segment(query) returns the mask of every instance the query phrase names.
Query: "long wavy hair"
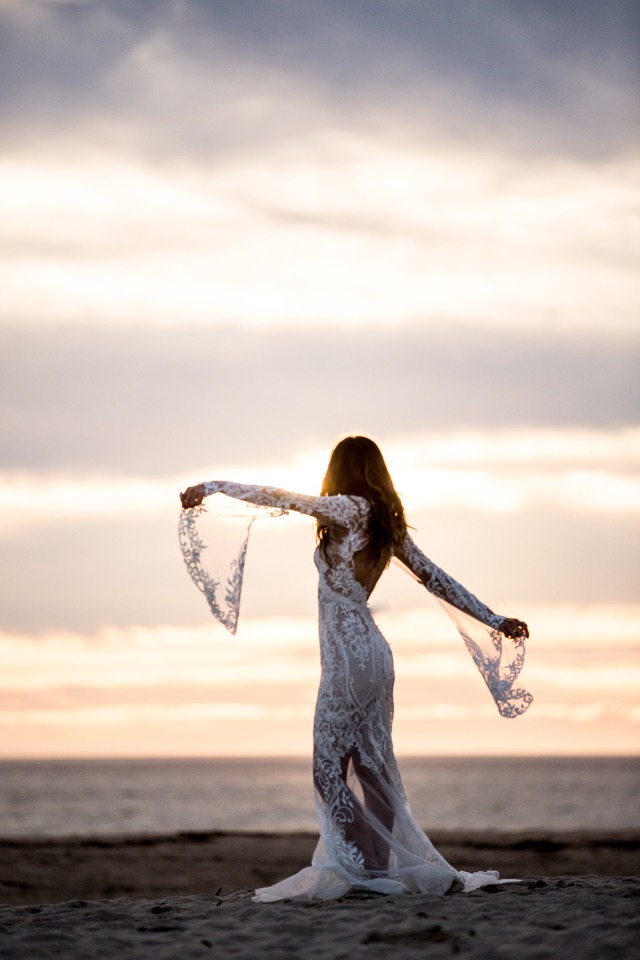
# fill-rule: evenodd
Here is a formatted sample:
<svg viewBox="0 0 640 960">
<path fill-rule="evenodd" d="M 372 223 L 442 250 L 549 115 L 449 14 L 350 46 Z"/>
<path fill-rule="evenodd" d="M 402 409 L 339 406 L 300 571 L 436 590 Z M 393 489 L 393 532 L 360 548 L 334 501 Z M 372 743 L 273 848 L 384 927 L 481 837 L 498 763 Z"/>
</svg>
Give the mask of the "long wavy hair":
<svg viewBox="0 0 640 960">
<path fill-rule="evenodd" d="M 384 549 L 391 544 L 399 543 L 407 531 L 403 506 L 394 486 L 380 449 L 374 441 L 364 436 L 348 436 L 337 443 L 332 452 L 322 484 L 321 495 L 351 495 L 363 497 L 370 502 L 369 539 L 367 550 L 374 563 L 378 562 Z M 318 522 L 317 537 L 323 552 L 330 533 L 329 528 Z"/>
</svg>

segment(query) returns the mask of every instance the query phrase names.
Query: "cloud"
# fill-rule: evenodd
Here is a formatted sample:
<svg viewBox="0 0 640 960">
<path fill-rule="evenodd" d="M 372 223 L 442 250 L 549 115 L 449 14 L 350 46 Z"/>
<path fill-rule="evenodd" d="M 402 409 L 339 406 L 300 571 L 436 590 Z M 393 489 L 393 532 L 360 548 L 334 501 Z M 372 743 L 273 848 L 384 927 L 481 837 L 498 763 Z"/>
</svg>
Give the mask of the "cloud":
<svg viewBox="0 0 640 960">
<path fill-rule="evenodd" d="M 50 151 L 9 156 L 0 165 L 1 322 L 19 324 L 36 319 L 115 322 L 289 324 L 410 322 L 429 315 L 456 322 L 536 327 L 599 328 L 605 315 L 609 328 L 634 328 L 640 287 L 630 251 L 640 242 L 634 210 L 637 194 L 635 163 L 630 157 L 594 168 L 563 162 L 514 162 L 496 153 L 434 147 L 428 151 L 381 145 L 373 138 L 335 131 L 211 168 L 171 164 L 159 168 L 93 152 L 83 143 L 70 158 L 54 157 Z"/>
<path fill-rule="evenodd" d="M 31 524 L 3 534 L 0 564 L 3 628 L 33 632 L 57 629 L 94 632 L 104 625 L 213 624 L 206 603 L 188 578 L 177 542 L 177 498 L 174 494 L 162 515 L 69 519 Z M 539 506 L 510 513 L 489 513 L 459 506 L 410 512 L 416 542 L 430 557 L 489 605 L 504 614 L 529 618 L 536 603 L 630 603 L 637 597 L 639 524 L 637 517 Z M 274 529 L 281 521 L 271 521 L 252 531 L 242 602 L 242 619 L 261 616 L 306 615 L 315 623 L 317 578 L 313 563 L 314 533 L 311 522 Z M 432 602 L 413 580 L 393 565 L 376 591 L 374 601 L 381 614 Z"/>
<path fill-rule="evenodd" d="M 496 432 L 414 434 L 388 439 L 383 448 L 407 511 L 412 514 L 418 511 L 457 508 L 467 511 L 510 513 L 541 506 L 573 512 L 602 513 L 629 517 L 640 513 L 640 428 L 616 431 L 558 430 L 516 430 Z M 0 537 L 29 526 L 80 520 L 143 519 L 175 513 L 176 492 L 185 484 L 184 474 L 159 478 L 131 477 L 88 477 L 81 479 L 38 472 L 0 473 Z M 230 461 L 204 467 L 197 475 L 204 476 L 216 468 L 217 475 L 248 483 L 258 482 L 296 491 L 316 491 L 326 463 L 327 449 L 308 450 L 297 453 L 293 460 L 239 465 Z M 247 523 L 254 515 L 235 500 L 216 498 L 216 512 L 243 516 Z M 294 522 L 307 522 L 293 512 L 276 526 L 279 531 Z"/>
<path fill-rule="evenodd" d="M 114 743 L 114 734 L 127 732 L 123 742 L 142 743 L 145 724 L 171 725 L 186 737 L 191 724 L 199 723 L 219 735 L 214 742 L 228 744 L 232 729 L 244 722 L 255 743 L 275 734 L 279 725 L 299 720 L 311 721 L 318 677 L 314 617 L 248 619 L 234 644 L 227 643 L 212 626 L 103 629 L 93 636 L 62 632 L 37 635 L 0 633 L 0 649 L 4 665 L 4 680 L 0 695 L 0 750 L 15 754 L 18 745 L 31 743 L 31 734 L 41 732 L 40 751 L 54 753 L 60 729 L 85 727 L 92 732 L 95 744 Z M 637 607 L 550 606 L 534 607 L 535 640 L 530 645 L 525 669 L 526 681 L 536 695 L 535 707 L 527 721 L 527 736 L 548 752 L 547 723 L 553 723 L 556 739 L 564 723 L 589 726 L 581 733 L 574 731 L 574 744 L 586 751 L 596 721 L 603 740 L 607 724 L 615 726 L 629 750 L 640 715 L 633 697 L 637 685 L 640 612 Z M 439 611 L 411 610 L 384 616 L 383 629 L 393 644 L 396 663 L 401 743 L 408 734 L 408 724 L 428 721 L 459 720 L 469 722 L 499 723 L 493 703 L 486 698 L 466 651 Z"/>
<path fill-rule="evenodd" d="M 64 711 L 91 705 L 154 703 L 158 705 L 188 705 L 221 700 L 233 703 L 244 700 L 249 685 L 253 703 L 300 705 L 314 689 L 319 675 L 316 648 L 317 625 L 314 616 L 246 618 L 237 640 L 230 644 L 220 625 L 103 628 L 95 633 L 47 632 L 38 636 L 0 631 L 5 686 L 2 702 L 4 710 L 39 707 Z M 536 605 L 530 612 L 537 636 L 528 653 L 527 672 L 551 691 L 561 684 L 569 688 L 571 702 L 580 702 L 579 692 L 592 694 L 606 688 L 633 704 L 633 685 L 639 665 L 640 614 L 637 605 L 586 606 Z M 419 685 L 411 682 L 436 676 L 472 687 L 477 679 L 463 645 L 441 610 L 423 603 L 423 607 L 387 613 L 381 620 L 384 631 L 393 641 L 399 674 L 419 701 Z"/>
<path fill-rule="evenodd" d="M 0 175 L 1 322 L 18 324 L 36 319 L 121 322 L 381 323 L 418 321 L 428 315 L 453 321 L 570 327 L 634 326 L 639 290 L 630 250 L 637 246 L 635 79 L 631 4 L 528 5 L 493 2 L 322 2 L 210 3 L 188 0 L 163 2 L 4 3 L 0 55 L 5 71 L 0 109 L 0 137 L 6 145 Z"/>
<path fill-rule="evenodd" d="M 164 749 L 210 750 L 210 721 L 231 751 L 252 749 L 244 733 L 230 739 L 229 717 L 285 742 L 298 706 L 279 719 L 240 689 L 245 665 L 228 663 L 229 644 L 218 644 L 215 663 L 188 630 L 209 617 L 184 572 L 175 540 L 174 485 L 208 465 L 319 478 L 319 456 L 344 431 L 370 432 L 400 460 L 420 544 L 483 598 L 519 599 L 512 612 L 530 618 L 552 665 L 536 666 L 536 687 L 551 689 L 535 743 L 577 744 L 572 733 L 560 743 L 559 725 L 585 727 L 580 749 L 628 747 L 637 731 L 605 716 L 612 706 L 600 688 L 579 703 L 568 658 L 560 705 L 549 672 L 563 662 L 556 639 L 569 636 L 592 680 L 611 653 L 584 647 L 590 629 L 609 642 L 615 611 L 588 622 L 570 610 L 551 634 L 534 610 L 538 601 L 624 603 L 637 595 L 637 270 L 629 252 L 637 246 L 637 6 L 631 1 L 405 0 L 216 0 L 0 0 L 0 236 L 2 301 L 0 318 L 1 486 L 12 524 L 2 527 L 3 628 L 30 633 L 61 628 L 91 633 L 109 622 L 122 630 L 95 650 L 85 635 L 69 643 L 17 638 L 25 652 L 25 705 L 34 711 L 21 750 L 120 750 L 125 729 L 137 751 Z M 245 618 L 294 614 L 298 637 L 315 635 L 312 530 L 299 526 L 272 532 L 255 530 L 243 601 Z M 421 750 L 431 721 L 436 742 L 446 710 L 461 711 L 453 681 L 425 720 L 422 689 L 411 702 L 416 722 L 404 744 Z M 416 585 L 392 569 L 375 597 L 382 613 L 413 610 Z M 204 706 L 195 685 L 222 663 L 227 673 L 218 714 Z M 275 692 L 282 665 L 313 693 L 308 654 L 290 650 L 271 669 Z M 150 652 L 157 688 L 186 670 L 182 688 L 145 697 Z M 65 733 L 62 708 L 73 703 L 88 725 Z M 172 656 L 163 658 L 161 622 L 178 624 Z M 133 623 L 150 627 L 143 656 Z M 522 750 L 520 733 L 500 748 Z"/>
<path fill-rule="evenodd" d="M 165 328 L 45 325 L 0 330 L 0 375 L 3 416 L 3 469 L 143 477 L 179 475 L 206 463 L 250 463 L 290 459 L 305 449 L 330 446 L 338 434 L 355 430 L 389 440 L 412 434 L 529 426 L 615 429 L 634 425 L 637 419 L 636 338 L 585 333 L 580 339 L 554 332 L 467 328 L 425 321 L 419 325 L 382 329 L 250 329 L 232 326 Z"/>
<path fill-rule="evenodd" d="M 638 103 L 635 92 L 634 3 L 628 0 L 603 5 L 595 2 L 526 5 L 496 0 L 392 3 L 371 0 L 244 3 L 179 0 L 164 3 L 135 0 L 86 3 L 13 3 L 3 6 L 4 137 L 31 143 L 44 136 L 63 142 L 81 135 L 160 157 L 170 155 L 216 157 L 306 135 L 318 125 L 376 130 L 383 136 L 432 141 L 434 133 L 467 142 L 501 141 L 506 150 L 599 158 L 623 151 L 637 139 L 632 119 Z"/>
</svg>

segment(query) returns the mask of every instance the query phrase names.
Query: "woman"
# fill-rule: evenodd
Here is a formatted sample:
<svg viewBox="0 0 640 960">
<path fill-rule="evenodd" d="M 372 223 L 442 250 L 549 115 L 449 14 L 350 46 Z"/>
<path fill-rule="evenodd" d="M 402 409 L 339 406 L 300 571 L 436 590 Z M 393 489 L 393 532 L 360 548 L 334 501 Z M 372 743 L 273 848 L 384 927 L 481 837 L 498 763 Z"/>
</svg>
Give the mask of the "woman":
<svg viewBox="0 0 640 960">
<path fill-rule="evenodd" d="M 321 837 L 310 867 L 271 887 L 256 890 L 256 900 L 271 901 L 289 897 L 334 899 L 354 887 L 385 893 L 417 892 L 442 894 L 452 888 L 467 890 L 498 879 L 495 870 L 475 875 L 455 870 L 436 850 L 411 815 L 393 751 L 391 736 L 394 674 L 391 650 L 374 622 L 367 601 L 392 556 L 396 557 L 437 597 L 490 629 L 494 647 L 501 655 L 500 633 L 515 640 L 519 654 L 499 676 L 495 657 L 485 672 L 482 649 L 465 635 L 471 654 L 483 673 L 503 715 L 514 716 L 526 709 L 531 695 L 512 686 L 523 659 L 523 638 L 529 635 L 525 622 L 498 616 L 432 562 L 416 547 L 407 531 L 403 508 L 378 446 L 367 437 L 353 436 L 339 441 L 332 453 L 319 497 L 302 495 L 271 487 L 214 481 L 193 486 L 180 495 L 184 510 L 199 506 L 206 496 L 218 492 L 259 506 L 298 511 L 316 519 L 318 543 L 314 558 L 319 574 L 319 618 L 322 673 L 315 714 L 313 772 Z"/>
</svg>

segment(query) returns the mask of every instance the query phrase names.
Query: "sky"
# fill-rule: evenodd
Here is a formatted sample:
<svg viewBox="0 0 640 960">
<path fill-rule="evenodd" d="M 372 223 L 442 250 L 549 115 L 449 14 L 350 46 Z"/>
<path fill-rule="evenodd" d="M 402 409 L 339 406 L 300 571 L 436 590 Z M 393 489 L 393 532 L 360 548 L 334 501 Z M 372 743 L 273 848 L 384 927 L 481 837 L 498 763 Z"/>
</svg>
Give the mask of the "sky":
<svg viewBox="0 0 640 960">
<path fill-rule="evenodd" d="M 517 721 L 499 717 L 456 632 L 429 594 L 392 566 L 371 601 L 394 652 L 397 676 L 394 739 L 398 754 L 632 754 L 640 745 L 640 557 L 639 276 L 635 253 L 640 248 L 638 10 L 632 0 L 537 0 L 48 0 L 0 0 L 0 757 L 308 755 L 318 670 L 313 524 L 294 515 L 253 525 L 238 635 L 231 637 L 216 623 L 186 574 L 177 544 L 178 490 L 205 479 L 233 479 L 317 493 L 330 449 L 340 435 L 362 431 L 380 442 L 421 549 L 499 613 L 526 619 L 532 629 L 522 681 L 536 701 Z"/>
</svg>

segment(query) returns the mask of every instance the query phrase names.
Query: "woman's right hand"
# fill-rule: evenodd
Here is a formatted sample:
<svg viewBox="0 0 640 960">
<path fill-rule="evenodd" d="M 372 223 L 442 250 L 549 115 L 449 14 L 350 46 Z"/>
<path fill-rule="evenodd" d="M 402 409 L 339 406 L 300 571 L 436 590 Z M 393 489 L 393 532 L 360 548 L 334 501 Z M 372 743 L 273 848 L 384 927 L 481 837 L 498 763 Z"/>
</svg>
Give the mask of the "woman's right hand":
<svg viewBox="0 0 640 960">
<path fill-rule="evenodd" d="M 187 509 L 198 506 L 201 504 L 206 494 L 204 484 L 200 484 L 188 487 L 185 491 L 179 494 L 183 509 Z"/>
</svg>

